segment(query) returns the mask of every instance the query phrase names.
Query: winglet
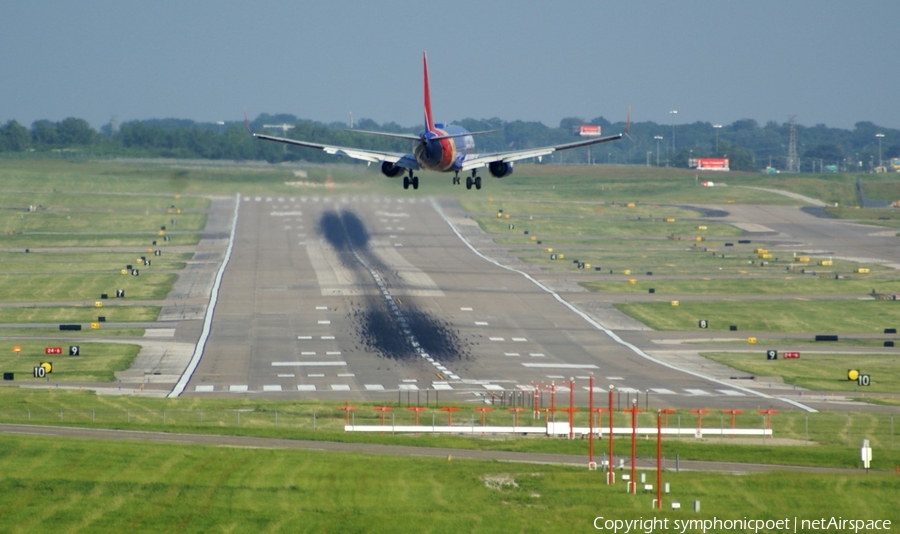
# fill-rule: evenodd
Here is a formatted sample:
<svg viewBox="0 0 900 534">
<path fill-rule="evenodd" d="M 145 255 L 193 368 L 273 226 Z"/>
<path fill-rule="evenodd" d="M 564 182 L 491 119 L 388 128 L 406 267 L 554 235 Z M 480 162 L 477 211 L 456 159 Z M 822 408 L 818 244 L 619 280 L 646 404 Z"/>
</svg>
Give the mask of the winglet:
<svg viewBox="0 0 900 534">
<path fill-rule="evenodd" d="M 426 132 L 432 132 L 434 129 L 434 125 L 431 108 L 429 81 L 427 59 L 427 54 L 423 50 L 423 61 L 424 83 L 424 101 L 425 123 Z"/>
<path fill-rule="evenodd" d="M 244 108 L 244 112 L 245 126 L 247 130 L 250 134 L 255 136 L 250 126 L 250 122 L 247 113 L 246 108 Z"/>
<path fill-rule="evenodd" d="M 631 106 L 629 105 L 628 107 L 626 123 L 626 128 L 625 132 L 627 136 L 628 135 L 630 131 L 631 115 Z"/>
</svg>

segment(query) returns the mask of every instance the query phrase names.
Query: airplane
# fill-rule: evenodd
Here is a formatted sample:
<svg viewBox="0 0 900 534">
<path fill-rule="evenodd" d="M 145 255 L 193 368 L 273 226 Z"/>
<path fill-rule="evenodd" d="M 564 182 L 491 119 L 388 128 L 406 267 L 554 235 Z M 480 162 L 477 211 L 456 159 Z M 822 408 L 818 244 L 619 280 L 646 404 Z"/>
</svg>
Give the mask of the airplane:
<svg viewBox="0 0 900 534">
<path fill-rule="evenodd" d="M 350 130 L 354 132 L 413 140 L 412 153 L 386 152 L 330 145 L 267 135 L 252 132 L 245 112 L 246 127 L 255 138 L 309 148 L 319 149 L 333 155 L 344 156 L 372 163 L 381 163 L 381 171 L 386 177 L 394 178 L 405 172 L 403 187 L 418 189 L 419 180 L 414 171 L 423 170 L 454 173 L 453 184 L 460 185 L 459 172 L 471 172 L 470 176 L 466 177 L 466 188 L 481 190 L 482 184 L 478 171 L 486 166 L 492 177 L 499 178 L 512 175 L 514 161 L 532 158 L 539 158 L 560 151 L 618 140 L 627 134 L 630 116 L 626 128 L 626 133 L 587 139 L 558 145 L 495 153 L 476 154 L 473 136 L 493 133 L 499 130 L 469 132 L 460 126 L 435 123 L 432 116 L 428 69 L 427 54 L 423 51 L 425 129 L 418 135 L 357 130 Z"/>
</svg>

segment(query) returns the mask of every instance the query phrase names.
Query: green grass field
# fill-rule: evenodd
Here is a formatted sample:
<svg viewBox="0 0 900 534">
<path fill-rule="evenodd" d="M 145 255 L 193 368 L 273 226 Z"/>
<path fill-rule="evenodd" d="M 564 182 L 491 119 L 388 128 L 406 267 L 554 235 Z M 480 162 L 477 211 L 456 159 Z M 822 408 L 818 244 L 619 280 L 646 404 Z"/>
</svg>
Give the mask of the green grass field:
<svg viewBox="0 0 900 534">
<path fill-rule="evenodd" d="M 57 382 L 111 382 L 115 379 L 114 372 L 127 369 L 140 350 L 138 345 L 115 343 L 40 341 L 11 341 L 5 340 L 0 343 L 0 371 L 14 373 L 16 383 L 51 384 Z M 33 368 L 43 362 L 52 362 L 52 372 L 46 379 L 34 378 Z M 69 357 L 69 348 L 72 344 L 80 347 L 80 355 L 76 357 Z M 46 347 L 57 347 L 62 350 L 62 354 L 47 355 L 45 351 Z M 15 345 L 22 350 L 18 353 L 12 352 Z"/>
<path fill-rule="evenodd" d="M 651 279 L 643 277 L 633 285 L 625 281 L 609 282 L 586 282 L 581 285 L 592 291 L 611 293 L 626 293 L 647 294 L 650 287 L 655 289 L 655 293 L 663 296 L 688 294 L 707 295 L 833 295 L 839 294 L 865 296 L 875 289 L 880 293 L 892 294 L 900 292 L 900 280 L 892 277 L 879 278 L 865 277 L 839 279 L 797 275 L 785 276 L 779 271 L 780 279 L 773 277 L 755 277 L 747 276 L 740 279 L 724 278 L 711 278 L 668 280 Z"/>
<path fill-rule="evenodd" d="M 630 519 L 655 516 L 674 520 L 719 517 L 779 518 L 784 517 L 819 518 L 823 499 L 833 503 L 827 513 L 842 516 L 898 520 L 897 479 L 894 475 L 817 475 L 797 473 L 773 473 L 740 476 L 667 472 L 663 478 L 673 489 L 663 502 L 681 501 L 683 511 L 650 512 L 650 494 L 628 495 L 621 483 L 607 487 L 599 473 L 573 467 L 315 452 L 73 440 L 57 441 L 33 436 L 5 436 L 0 439 L 0 469 L 4 474 L 0 496 L 0 520 L 14 532 L 89 530 L 93 532 L 160 531 L 209 532 L 213 531 L 370 532 L 561 532 L 591 529 L 595 518 Z M 689 513 L 692 500 L 702 502 L 701 514 Z"/>
<path fill-rule="evenodd" d="M 148 268 L 140 267 L 140 276 L 123 275 L 110 268 L 109 274 L 0 274 L 0 293 L 6 302 L 98 301 L 101 294 L 115 295 L 115 289 L 125 289 L 126 298 L 133 300 L 163 300 L 171 289 L 178 276 L 174 274 L 155 274 Z"/>
<path fill-rule="evenodd" d="M 618 309 L 657 330 L 677 330 L 698 331 L 698 320 L 705 319 L 709 321 L 709 331 L 727 331 L 731 325 L 739 326 L 739 331 L 806 332 L 812 334 L 849 333 L 882 333 L 885 328 L 893 328 L 900 324 L 900 308 L 895 301 L 855 300 L 795 300 L 743 301 L 730 299 L 719 301 L 680 301 L 677 307 L 671 305 L 671 301 L 643 303 L 615 304 Z"/>
<path fill-rule="evenodd" d="M 106 306 L 99 308 L 94 306 L 86 307 L 38 307 L 0 308 L 0 323 L 89 323 L 97 321 L 97 316 L 104 316 L 107 322 L 152 322 L 156 320 L 161 308 L 157 306 Z"/>
<path fill-rule="evenodd" d="M 166 253 L 156 256 L 144 249 L 140 253 L 112 252 L 107 253 L 93 252 L 52 252 L 34 251 L 28 254 L 21 252 L 0 252 L 0 274 L 79 273 L 103 273 L 118 272 L 128 264 L 142 266 L 141 256 L 148 257 L 152 260 L 152 270 L 181 270 L 192 257 L 193 253 Z M 156 250 L 162 247 L 147 247 Z"/>
<path fill-rule="evenodd" d="M 896 354 L 842 354 L 802 353 L 800 359 L 767 361 L 763 350 L 756 353 L 715 353 L 702 353 L 703 356 L 752 374 L 764 376 L 782 376 L 786 383 L 817 391 L 857 392 L 861 395 L 868 393 L 887 392 L 894 393 L 900 391 L 900 361 Z M 847 369 L 856 369 L 871 376 L 873 380 L 869 387 L 861 387 L 847 378 Z"/>
</svg>

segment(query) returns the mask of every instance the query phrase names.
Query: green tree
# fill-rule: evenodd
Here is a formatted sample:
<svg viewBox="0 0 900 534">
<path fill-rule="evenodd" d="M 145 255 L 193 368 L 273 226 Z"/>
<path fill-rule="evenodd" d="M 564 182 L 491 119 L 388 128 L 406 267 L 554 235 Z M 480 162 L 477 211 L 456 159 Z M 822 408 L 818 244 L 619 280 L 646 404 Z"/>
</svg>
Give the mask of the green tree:
<svg viewBox="0 0 900 534">
<path fill-rule="evenodd" d="M 30 136 L 27 129 L 14 120 L 10 120 L 0 128 L 0 151 L 15 152 L 21 152 L 28 149 L 30 142 Z"/>
</svg>

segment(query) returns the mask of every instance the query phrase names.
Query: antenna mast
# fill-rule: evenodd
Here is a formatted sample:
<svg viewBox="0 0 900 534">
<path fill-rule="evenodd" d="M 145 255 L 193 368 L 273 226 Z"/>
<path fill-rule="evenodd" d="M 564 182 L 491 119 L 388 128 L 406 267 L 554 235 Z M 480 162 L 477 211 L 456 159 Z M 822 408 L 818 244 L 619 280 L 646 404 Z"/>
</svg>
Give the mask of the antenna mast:
<svg viewBox="0 0 900 534">
<path fill-rule="evenodd" d="M 796 149 L 796 137 L 795 120 L 796 116 L 791 116 L 789 122 L 790 126 L 789 133 L 789 142 L 786 166 L 786 172 L 795 173 L 799 173 L 799 158 Z"/>
</svg>

